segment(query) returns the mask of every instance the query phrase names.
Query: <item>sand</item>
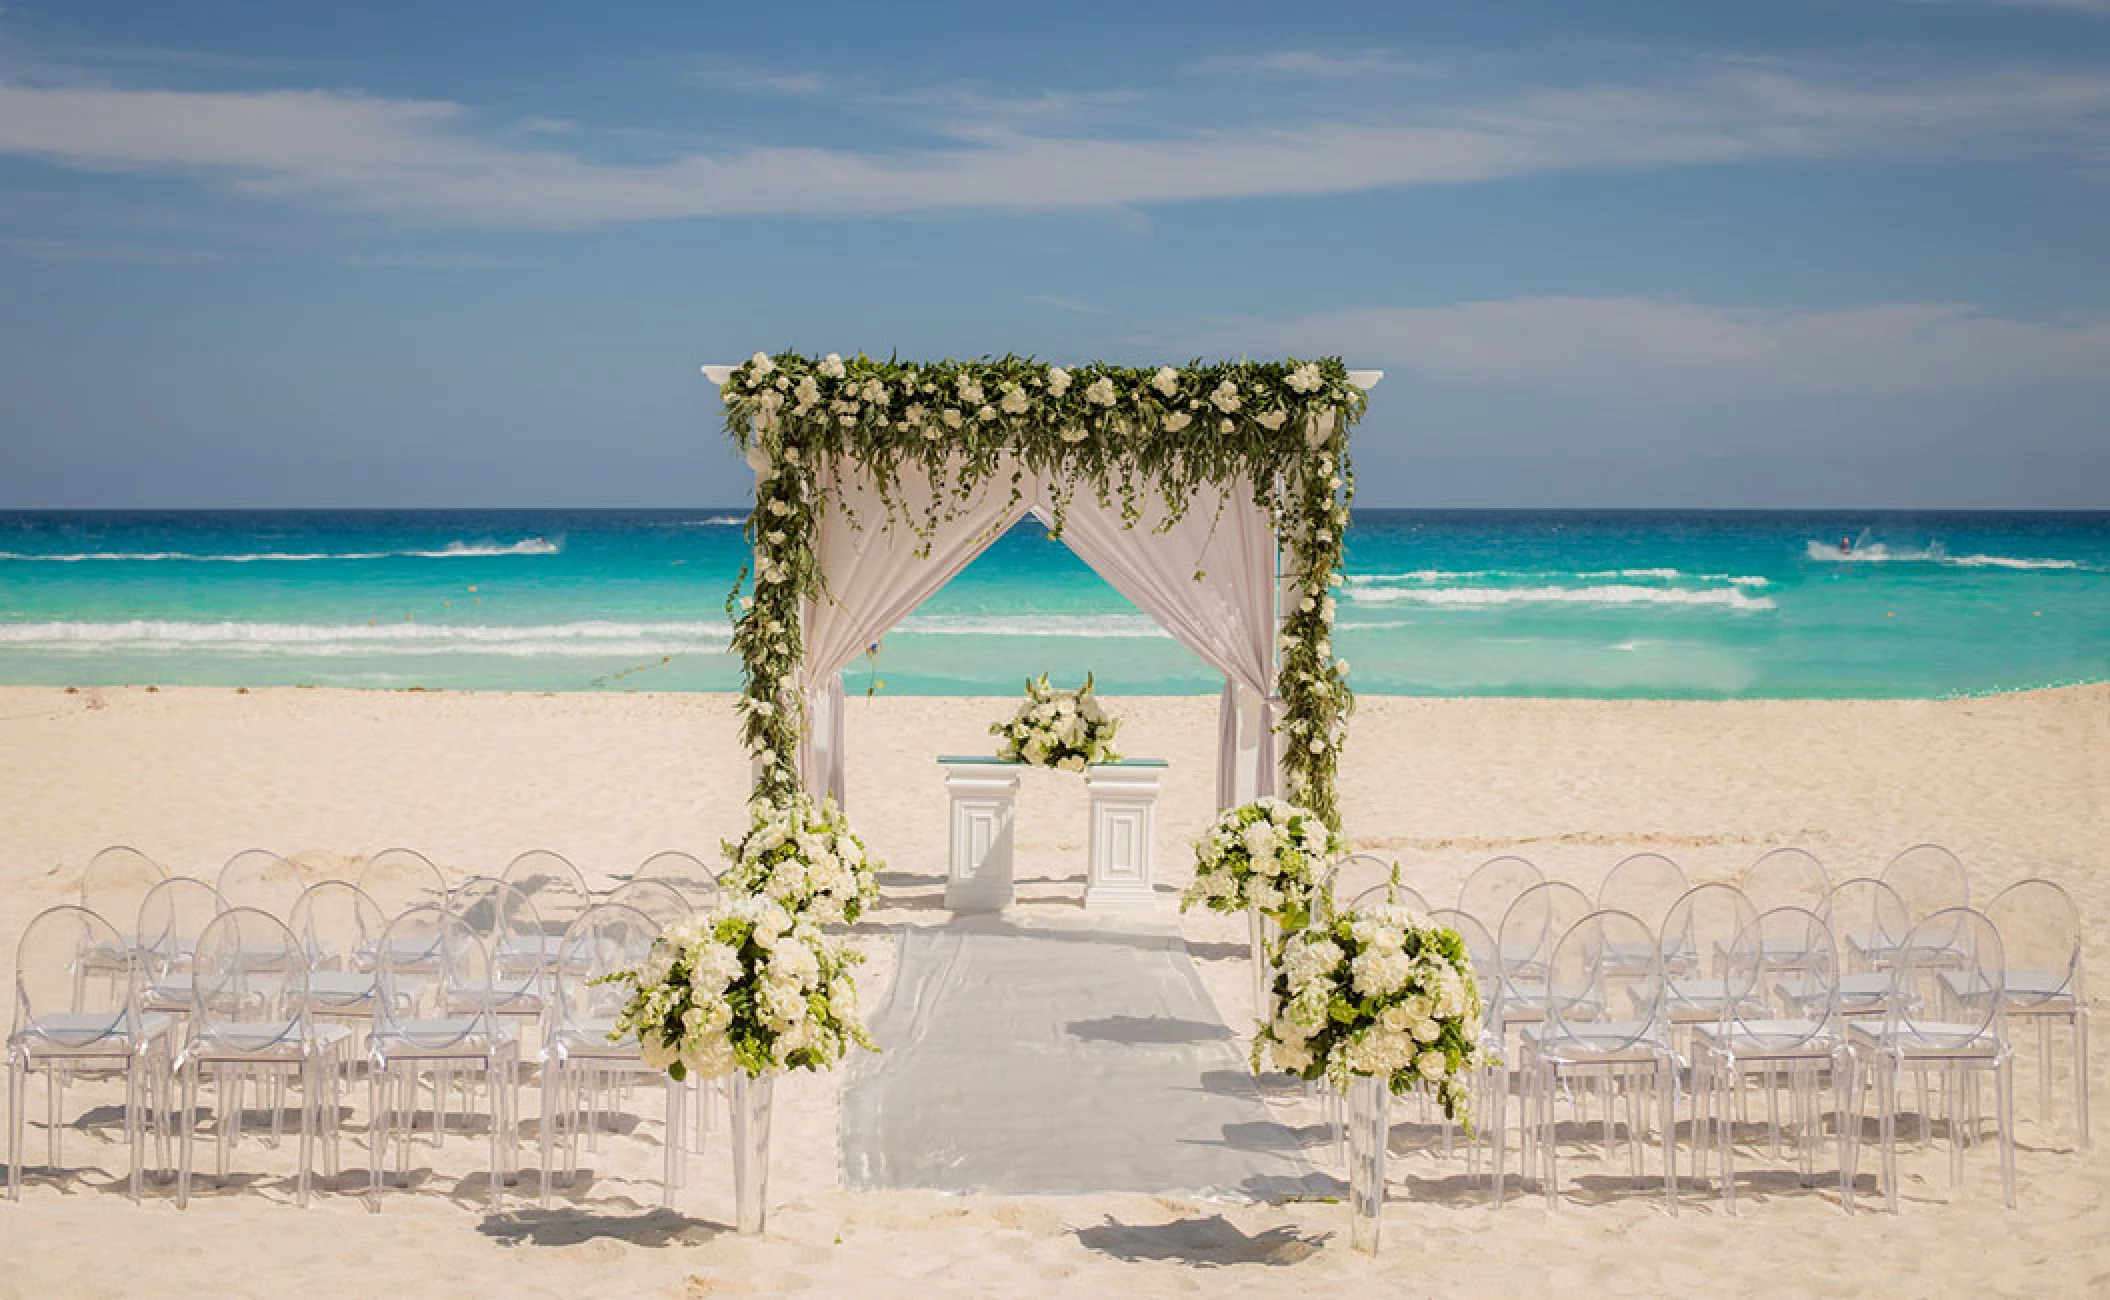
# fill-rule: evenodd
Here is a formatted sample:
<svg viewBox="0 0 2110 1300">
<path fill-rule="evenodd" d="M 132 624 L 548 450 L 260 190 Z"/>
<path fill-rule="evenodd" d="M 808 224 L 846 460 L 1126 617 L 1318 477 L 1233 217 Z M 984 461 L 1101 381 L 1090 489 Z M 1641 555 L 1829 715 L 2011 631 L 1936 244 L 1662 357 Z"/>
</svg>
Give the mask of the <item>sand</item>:
<svg viewBox="0 0 2110 1300">
<path fill-rule="evenodd" d="M 1569 1161 L 1570 1197 L 1551 1214 L 1534 1195 L 1494 1212 L 1463 1166 L 1396 1138 L 1385 1252 L 1374 1260 L 1350 1252 L 1342 1204 L 1247 1204 L 1131 1194 L 1020 1197 L 842 1190 L 838 1181 L 837 1078 L 796 1076 L 779 1085 L 769 1230 L 758 1239 L 735 1236 L 722 1121 L 672 1213 L 659 1210 L 657 1131 L 604 1137 L 581 1186 L 545 1215 L 526 1187 L 497 1218 L 482 1213 L 481 1142 L 418 1149 L 431 1174 L 373 1208 L 329 1182 L 306 1213 L 292 1207 L 289 1152 L 245 1143 L 226 1187 L 204 1183 L 181 1214 L 157 1185 L 133 1208 L 104 1122 L 68 1131 L 68 1164 L 93 1166 L 63 1186 L 32 1177 L 20 1205 L 0 1204 L 0 1295 L 724 1295 L 1255 1294 L 1485 1295 L 1566 1285 L 1634 1294 L 2084 1295 L 2110 1293 L 2110 1174 L 2099 1155 L 2075 1151 L 2062 1092 L 2055 1123 L 2038 1121 L 2034 1045 L 2020 1054 L 2019 1212 L 2002 1210 L 1992 1147 L 1971 1151 L 1962 1188 L 1950 1187 L 1945 1150 L 1906 1154 L 1903 1214 L 1843 1216 L 1830 1192 L 1762 1176 L 1730 1219 L 1709 1190 L 1689 1191 L 1675 1219 L 1613 1166 Z M 1961 854 L 1984 892 L 2034 873 L 2066 883 L 2091 922 L 2110 914 L 2110 686 L 1957 701 L 1707 703 L 1364 699 L 1343 766 L 1347 832 L 1356 845 L 1400 858 L 1410 883 L 1444 897 L 1477 861 L 1515 851 L 1588 888 L 1630 851 L 1667 852 L 1698 878 L 1726 877 L 1771 845 L 1803 844 L 1841 872 L 1873 872 L 1900 847 L 1931 839 Z M 80 863 L 107 843 L 132 843 L 179 870 L 208 875 L 235 850 L 262 845 L 294 857 L 317 878 L 353 875 L 366 853 L 405 843 L 461 873 L 493 871 L 530 846 L 566 852 L 600 882 L 665 847 L 707 852 L 739 824 L 746 779 L 725 697 L 270 691 L 0 689 L 0 970 L 27 918 L 72 893 Z M 945 808 L 932 755 L 987 748 L 986 725 L 1009 701 L 884 698 L 851 700 L 851 814 L 888 867 L 886 905 L 856 939 L 871 953 L 863 994 L 878 1007 L 891 979 L 892 925 L 939 925 Z M 1127 752 L 1170 759 L 1158 838 L 1161 884 L 1183 883 L 1185 841 L 1213 811 L 1214 699 L 1117 700 Z M 1020 918 L 1080 921 L 1084 800 L 1076 781 L 1031 773 L 1020 799 Z M 1248 1023 L 1242 924 L 1195 915 L 1179 921 L 1224 1024 Z M 1327 1166 L 1316 1110 L 1289 1098 L 1277 1110 Z M 355 1170 L 365 1159 L 356 1125 L 343 1153 Z"/>
</svg>

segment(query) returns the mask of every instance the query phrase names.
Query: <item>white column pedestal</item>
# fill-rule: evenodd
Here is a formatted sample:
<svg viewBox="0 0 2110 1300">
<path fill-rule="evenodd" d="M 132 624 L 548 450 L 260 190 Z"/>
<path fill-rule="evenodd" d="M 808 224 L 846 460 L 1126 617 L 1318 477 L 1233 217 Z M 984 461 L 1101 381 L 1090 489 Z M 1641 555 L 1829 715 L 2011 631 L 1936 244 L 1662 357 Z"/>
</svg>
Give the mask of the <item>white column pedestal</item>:
<svg viewBox="0 0 2110 1300">
<path fill-rule="evenodd" d="M 1090 804 L 1091 832 L 1088 885 L 1085 895 L 1086 908 L 1154 905 L 1154 815 L 1161 774 L 1166 765 L 1162 760 L 1132 760 L 1088 767 L 1085 774 Z"/>
<path fill-rule="evenodd" d="M 955 911 L 996 911 L 1008 906 L 1015 900 L 1013 814 L 1019 777 L 1016 765 L 989 758 L 940 757 L 950 802 L 949 859 L 945 904 Z"/>
</svg>

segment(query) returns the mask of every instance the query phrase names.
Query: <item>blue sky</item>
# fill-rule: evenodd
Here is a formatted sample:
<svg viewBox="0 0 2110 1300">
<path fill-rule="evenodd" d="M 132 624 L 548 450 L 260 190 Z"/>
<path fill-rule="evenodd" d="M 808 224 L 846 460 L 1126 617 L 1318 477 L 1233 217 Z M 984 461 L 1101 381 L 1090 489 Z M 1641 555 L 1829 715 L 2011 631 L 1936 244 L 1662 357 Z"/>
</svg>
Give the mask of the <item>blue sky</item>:
<svg viewBox="0 0 2110 1300">
<path fill-rule="evenodd" d="M 161 4 L 6 2 L 0 8 L 0 506 L 675 505 L 734 502 L 745 490 L 697 364 L 781 348 L 933 356 L 1013 351 L 1072 361 L 1335 354 L 1387 373 L 1356 443 L 1366 505 L 2110 507 L 2110 0 L 1840 0 L 1666 3 L 873 5 Z"/>
</svg>

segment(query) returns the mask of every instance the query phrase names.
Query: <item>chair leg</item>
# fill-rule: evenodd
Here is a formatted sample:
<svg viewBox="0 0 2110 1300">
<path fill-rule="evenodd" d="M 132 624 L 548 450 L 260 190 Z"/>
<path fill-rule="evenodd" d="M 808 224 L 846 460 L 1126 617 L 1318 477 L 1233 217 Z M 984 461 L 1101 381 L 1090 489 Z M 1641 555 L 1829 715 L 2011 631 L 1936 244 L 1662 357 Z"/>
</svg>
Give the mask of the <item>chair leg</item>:
<svg viewBox="0 0 2110 1300">
<path fill-rule="evenodd" d="M 2013 1094 L 2012 1057 L 1999 1060 L 1995 1067 L 1996 1104 L 1998 1108 L 1999 1140 L 2004 1204 L 2009 1211 L 2017 1208 L 2015 1184 L 2013 1125 Z"/>
<path fill-rule="evenodd" d="M 540 1183 L 541 1205 L 545 1210 L 551 1206 L 555 1173 L 555 1129 L 558 1123 L 560 1087 L 559 1078 L 564 1069 L 562 1060 L 553 1052 L 542 1064 L 542 1113 L 539 1131 L 541 1162 Z"/>
<path fill-rule="evenodd" d="M 177 1208 L 187 1208 L 194 1161 L 198 1064 L 194 1061 L 187 1064 L 181 1072 L 180 1125 L 177 1189 Z"/>
<path fill-rule="evenodd" d="M 370 1174 L 369 1190 L 377 1209 L 382 1186 L 389 1120 L 387 1102 L 386 1069 L 378 1063 L 369 1063 L 370 1114 L 368 1135 L 369 1139 Z"/>
<path fill-rule="evenodd" d="M 2090 1148 L 2088 1013 L 2085 1005 L 2079 1005 L 2075 1011 L 2074 1028 L 2076 1057 L 2075 1066 L 2077 1122 L 2080 1148 L 2085 1151 Z"/>
<path fill-rule="evenodd" d="M 9 1118 L 8 1173 L 8 1195 L 10 1200 L 18 1201 L 20 1197 L 22 1155 L 26 1126 L 24 1102 L 27 1067 L 22 1061 L 17 1060 L 9 1062 Z"/>
</svg>

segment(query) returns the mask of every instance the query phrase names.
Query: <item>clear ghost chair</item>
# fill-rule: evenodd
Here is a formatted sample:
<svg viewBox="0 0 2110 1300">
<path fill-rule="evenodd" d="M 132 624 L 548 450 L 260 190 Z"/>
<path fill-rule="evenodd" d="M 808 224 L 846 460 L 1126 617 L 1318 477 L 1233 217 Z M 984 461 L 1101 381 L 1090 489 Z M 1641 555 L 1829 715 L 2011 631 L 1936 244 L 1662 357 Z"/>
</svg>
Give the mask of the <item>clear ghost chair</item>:
<svg viewBox="0 0 2110 1300">
<path fill-rule="evenodd" d="M 355 883 L 391 918 L 414 906 L 444 906 L 449 888 L 444 873 L 425 855 L 406 848 L 389 848 L 372 855 L 362 867 Z"/>
<path fill-rule="evenodd" d="M 1476 1177 L 1480 1143 L 1484 1140 L 1491 1153 L 1492 1189 L 1496 1204 L 1500 1203 L 1509 1072 L 1503 1050 L 1503 1025 L 1499 1018 L 1500 1000 L 1496 995 L 1499 978 L 1498 948 L 1492 933 L 1479 920 L 1457 909 L 1440 909 L 1426 912 L 1432 924 L 1455 931 L 1464 943 L 1476 985 L 1482 994 L 1482 1022 L 1475 1028 L 1482 1051 L 1480 1068 L 1471 1082 L 1476 1135 L 1468 1149 L 1469 1175 Z M 1450 1153 L 1453 1124 L 1444 1120 L 1445 1155 Z"/>
<path fill-rule="evenodd" d="M 474 1000 L 489 1006 L 493 1014 L 512 1019 L 539 1021 L 545 1005 L 544 983 L 556 955 L 555 941 L 546 942 L 546 926 L 526 894 L 502 880 L 478 876 L 460 883 L 451 896 L 448 910 L 463 920 L 489 953 L 489 984 L 474 993 Z M 443 1006 L 451 1013 L 469 1004 L 457 990 Z"/>
<path fill-rule="evenodd" d="M 2089 1147 L 2088 1038 L 2088 1006 L 2085 986 L 2082 931 L 2077 909 L 2065 889 L 2048 880 L 2033 877 L 2008 886 L 1987 905 L 1986 915 L 2000 934 L 2005 965 L 2002 1000 L 2004 1014 L 2010 1024 L 2017 1020 L 2034 1021 L 2037 1027 L 2040 1109 L 2047 1123 L 2051 1113 L 2053 1074 L 2051 1026 L 2062 1023 L 2071 1030 L 2074 1048 L 2073 1074 L 2076 1137 L 2082 1150 Z M 1943 977 L 1953 997 L 1962 1002 L 1984 996 L 1963 971 L 1948 971 Z"/>
<path fill-rule="evenodd" d="M 228 908 L 244 907 L 255 908 L 284 921 L 290 918 L 293 906 L 307 887 L 306 878 L 297 866 L 283 857 L 263 849 L 250 849 L 234 855 L 222 868 L 214 885 Z"/>
<path fill-rule="evenodd" d="M 1528 1115 L 1524 1128 L 1536 1152 L 1548 1209 L 1558 1207 L 1557 1100 L 1569 1082 L 1595 1077 L 1603 1080 L 1603 1132 L 1608 1151 L 1615 1134 L 1617 1101 L 1625 1098 L 1633 1176 L 1643 1174 L 1642 1138 L 1649 1123 L 1641 1103 L 1644 1084 L 1652 1089 L 1660 1135 L 1666 1205 L 1676 1213 L 1675 1111 L 1681 1063 L 1671 1044 L 1663 1011 L 1661 964 L 1654 962 L 1639 972 L 1615 968 L 1604 955 L 1654 943 L 1654 930 L 1638 917 L 1618 911 L 1596 911 L 1580 919 L 1553 946 L 1547 979 L 1544 1022 L 1522 1031 L 1521 1067 Z M 1605 1009 L 1615 1005 L 1639 1007 L 1632 1019 L 1608 1020 Z M 1579 1108 L 1592 1094 L 1576 1089 Z"/>
<path fill-rule="evenodd" d="M 446 1128 L 450 1075 L 470 1070 L 484 1077 L 490 1102 L 490 1209 L 499 1209 L 513 1151 L 519 1053 L 514 1029 L 493 1012 L 489 996 L 494 976 L 487 950 L 465 921 L 445 909 L 428 905 L 409 909 L 392 921 L 377 954 L 373 1028 L 369 1037 L 371 1191 L 377 1196 L 382 1186 L 389 1142 L 397 1142 L 398 1174 L 407 1174 L 411 1132 L 415 1125 L 418 1077 L 426 1071 L 433 1074 L 432 1130 L 436 1144 Z"/>
<path fill-rule="evenodd" d="M 27 1075 L 40 1069 L 45 1075 L 47 1163 L 55 1176 L 60 1168 L 62 1088 L 68 1079 L 93 1070 L 121 1073 L 125 1090 L 121 1116 L 130 1158 L 129 1193 L 135 1202 L 140 1199 L 147 1116 L 161 1113 L 154 1100 L 155 1085 L 163 1079 L 172 1023 L 168 1016 L 140 1011 L 132 978 L 84 980 L 83 968 L 125 948 L 117 929 L 97 914 L 72 904 L 41 911 L 26 927 L 16 948 L 15 1019 L 7 1044 L 9 1091 L 8 1194 L 19 1200 L 27 1109 Z M 166 1132 L 157 1125 L 165 1153 Z"/>
<path fill-rule="evenodd" d="M 696 910 L 687 897 L 674 885 L 663 879 L 633 879 L 618 886 L 609 893 L 607 903 L 633 908 L 644 913 L 660 931 L 683 920 Z"/>
<path fill-rule="evenodd" d="M 1672 906 L 1690 887 L 1685 871 L 1669 858 L 1654 852 L 1630 855 L 1615 865 L 1600 886 L 1595 901 L 1597 909 L 1626 911 L 1654 925 L 1661 925 Z M 1639 969 L 1645 968 L 1657 944 L 1651 943 L 1646 951 L 1607 953 L 1609 960 Z"/>
<path fill-rule="evenodd" d="M 647 858 L 630 877 L 631 882 L 659 881 L 672 885 L 688 899 L 692 910 L 699 910 L 708 906 L 717 899 L 720 889 L 716 874 L 700 859 L 689 853 L 678 851 L 664 851 Z"/>
<path fill-rule="evenodd" d="M 1575 923 L 1595 909 L 1589 897 L 1573 885 L 1560 881 L 1545 881 L 1523 890 L 1504 913 L 1496 933 L 1501 974 L 1500 993 L 1505 1024 L 1537 1020 L 1543 1011 L 1546 978 L 1554 945 Z"/>
<path fill-rule="evenodd" d="M 1540 869 L 1521 857 L 1501 856 L 1484 862 L 1470 873 L 1461 886 L 1457 909 L 1474 917 L 1491 931 L 1497 931 L 1510 905 L 1527 889 L 1546 879 Z"/>
<path fill-rule="evenodd" d="M 207 883 L 186 877 L 169 877 L 150 890 L 139 908 L 136 925 L 141 1003 L 144 1010 L 179 1015 L 189 1014 L 192 994 L 191 971 L 197 943 L 205 928 L 226 908 L 216 889 Z"/>
<path fill-rule="evenodd" d="M 1333 916 L 1347 909 L 1337 905 L 1344 901 L 1370 895 L 1378 888 L 1398 881 L 1399 867 L 1397 863 L 1369 853 L 1357 853 L 1340 856 L 1323 868 L 1319 877 L 1317 893 L 1325 916 Z"/>
<path fill-rule="evenodd" d="M 243 1091 L 251 1077 L 274 1073 L 299 1089 L 297 1203 L 307 1205 L 312 1177 L 313 1149 L 318 1129 L 326 1127 L 325 1168 L 333 1176 L 337 1169 L 337 1082 L 354 1033 L 348 1025 L 315 1022 L 309 1005 L 307 960 L 301 941 L 283 921 L 256 908 L 233 908 L 211 921 L 199 941 L 194 968 L 193 1003 L 188 1037 L 175 1062 L 181 1086 L 181 1151 L 178 1168 L 177 1207 L 186 1207 L 193 1175 L 199 1087 L 209 1070 L 214 1081 L 218 1176 L 226 1177 L 229 1152 L 239 1128 Z"/>
<path fill-rule="evenodd" d="M 1939 1072 L 1946 1086 L 1952 1182 L 1961 1183 L 1965 1130 L 1977 1127 L 1976 1078 L 1989 1073 L 1994 1080 L 2004 1202 L 2015 1209 L 2011 1055 L 2004 1029 L 2005 959 L 1999 934 L 1983 914 L 1962 907 L 1935 913 L 1915 925 L 1891 971 L 1891 987 L 1882 1019 L 1848 1022 L 1849 1039 L 1861 1064 L 1860 1073 L 1876 1093 L 1886 1208 L 1897 1213 L 1896 1122 L 1901 1075 L 1908 1069 L 1921 1073 L 1921 1124 L 1924 1137 L 1928 1109 L 1926 1075 Z M 1962 1000 L 1944 995 L 1953 975 L 1960 975 L 1975 995 Z"/>
<path fill-rule="evenodd" d="M 536 913 L 553 941 L 548 946 L 554 951 L 555 942 L 594 900 L 583 874 L 566 857 L 544 850 L 532 850 L 521 854 L 508 864 L 500 878 L 517 889 L 534 904 Z"/>
<path fill-rule="evenodd" d="M 1721 1188 L 1725 1211 L 1736 1214 L 1734 1130 L 1744 1087 L 1756 1076 L 1766 1087 L 1768 1126 L 1774 1152 L 1778 1154 L 1780 1085 L 1788 1086 L 1802 1182 L 1811 1185 L 1814 1152 L 1824 1123 L 1820 1100 L 1823 1081 L 1831 1080 L 1838 1149 L 1838 1176 L 1842 1208 L 1852 1210 L 1850 1145 L 1854 1123 L 1848 1120 L 1852 1064 L 1833 980 L 1836 970 L 1834 939 L 1820 917 L 1802 908 L 1780 908 L 1759 915 L 1732 940 L 1728 950 L 1722 1015 L 1714 1025 L 1695 1025 L 1695 1176 L 1705 1176 L 1707 1145 L 1700 1139 L 1703 1113 L 1713 1126 L 1722 1163 Z M 1794 973 L 1802 992 L 1790 1015 L 1784 1016 L 1768 1002 L 1766 989 L 1779 972 L 1767 954 L 1785 949 L 1805 954 Z"/>
<path fill-rule="evenodd" d="M 1431 911 L 1428 901 L 1419 891 L 1403 884 L 1382 883 L 1371 886 L 1353 897 L 1349 902 L 1348 910 L 1358 909 L 1367 905 L 1383 904 L 1406 907 L 1413 911 L 1426 915 Z"/>
<path fill-rule="evenodd" d="M 599 1084 L 614 1075 L 643 1075 L 662 1085 L 665 1121 L 662 1205 L 670 1206 L 680 1179 L 681 1128 L 685 1109 L 683 1087 L 664 1071 L 645 1066 L 634 1034 L 614 1040 L 615 1019 L 629 998 L 626 986 L 599 981 L 613 972 L 640 969 L 647 963 L 660 926 L 642 911 L 619 904 L 602 904 L 588 909 L 567 931 L 554 977 L 550 1021 L 542 1052 L 543 1119 L 541 1125 L 542 1203 L 549 1206 L 557 1170 L 555 1149 L 560 1126 L 564 1130 L 566 1185 L 574 1179 L 578 1165 L 578 1138 L 583 1125 L 591 1143 L 600 1123 Z"/>
<path fill-rule="evenodd" d="M 1832 885 L 1830 874 L 1814 855 L 1802 848 L 1775 849 L 1763 855 L 1738 876 L 1736 884 L 1758 913 L 1785 907 L 1796 907 L 1820 913 Z M 1779 969 L 1793 969 L 1799 957 L 1815 955 L 1776 951 L 1767 958 Z"/>
<path fill-rule="evenodd" d="M 110 846 L 96 853 L 83 868 L 78 899 L 79 905 L 105 919 L 120 930 L 120 936 L 128 948 L 136 947 L 136 935 L 123 933 L 122 928 L 138 915 L 142 903 L 151 889 L 169 877 L 168 871 L 149 856 L 129 846 Z"/>
<path fill-rule="evenodd" d="M 372 957 L 387 927 L 387 918 L 378 904 L 356 885 L 345 881 L 323 881 L 309 887 L 295 903 L 290 926 L 309 962 L 308 993 L 313 1014 L 328 1019 L 368 1019 L 375 990 Z"/>
<path fill-rule="evenodd" d="M 1731 946 L 1759 915 L 1739 888 L 1723 882 L 1708 882 L 1690 888 L 1674 902 L 1665 917 L 1659 940 L 1665 977 L 1663 985 L 1664 1016 L 1674 1026 L 1682 1028 L 1719 1021 L 1727 1008 L 1730 991 L 1724 978 Z"/>
<path fill-rule="evenodd" d="M 1855 877 L 1838 883 L 1827 896 L 1819 914 L 1825 920 L 1837 946 L 1840 966 L 1836 987 L 1841 1015 L 1849 1019 L 1882 1014 L 1890 984 L 1889 969 L 1912 926 L 1905 903 L 1891 886 L 1873 877 Z M 1779 986 L 1780 995 L 1791 1003 L 1800 1002 L 1801 990 L 1791 979 Z"/>
<path fill-rule="evenodd" d="M 1762 912 L 1782 907 L 1800 907 L 1814 911 L 1820 908 L 1830 888 L 1830 873 L 1814 855 L 1801 848 L 1787 847 L 1769 851 L 1739 873 L 1735 883 L 1756 910 Z"/>
<path fill-rule="evenodd" d="M 1896 891 L 1914 925 L 1938 911 L 1971 906 L 1968 878 L 1962 863 L 1954 854 L 1939 845 L 1919 844 L 1902 851 L 1886 865 L 1879 879 Z M 1935 953 L 1950 951 L 1950 946 L 1938 931 L 1921 930 L 1919 942 L 1932 944 Z M 1885 955 L 1889 961 L 1897 957 L 1894 953 Z"/>
</svg>

